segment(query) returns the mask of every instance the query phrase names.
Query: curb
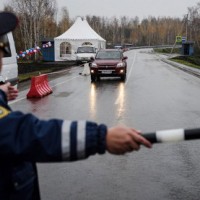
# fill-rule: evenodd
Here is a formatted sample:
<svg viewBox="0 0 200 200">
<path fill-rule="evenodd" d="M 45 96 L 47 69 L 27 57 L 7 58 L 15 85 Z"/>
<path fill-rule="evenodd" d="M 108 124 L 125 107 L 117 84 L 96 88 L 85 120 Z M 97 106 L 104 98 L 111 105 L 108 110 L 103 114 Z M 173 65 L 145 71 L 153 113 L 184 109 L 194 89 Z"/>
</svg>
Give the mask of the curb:
<svg viewBox="0 0 200 200">
<path fill-rule="evenodd" d="M 162 61 L 175 67 L 190 74 L 200 78 L 200 70 L 198 69 L 192 69 L 192 68 L 182 64 L 179 64 L 177 63 L 164 58 L 161 58 L 161 62 Z"/>
</svg>

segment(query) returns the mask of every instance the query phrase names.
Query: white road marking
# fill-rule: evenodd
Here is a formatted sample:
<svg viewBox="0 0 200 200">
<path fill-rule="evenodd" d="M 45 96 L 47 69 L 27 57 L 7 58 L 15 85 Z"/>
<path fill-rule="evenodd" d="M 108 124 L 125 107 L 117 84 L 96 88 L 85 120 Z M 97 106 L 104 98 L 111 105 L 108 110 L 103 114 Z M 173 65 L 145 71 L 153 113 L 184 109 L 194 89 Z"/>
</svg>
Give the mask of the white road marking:
<svg viewBox="0 0 200 200">
<path fill-rule="evenodd" d="M 135 63 L 137 53 L 135 52 L 132 64 L 130 70 L 128 74 L 127 81 L 126 79 L 125 85 L 128 83 L 130 75 L 131 75 L 133 67 Z"/>
<path fill-rule="evenodd" d="M 57 87 L 55 86 L 61 85 L 76 78 L 81 76 L 79 75 L 80 76 L 76 76 L 72 78 L 67 80 L 54 85 L 53 87 L 52 85 L 52 88 Z"/>
<path fill-rule="evenodd" d="M 137 53 L 135 53 L 134 56 L 133 61 L 131 65 L 130 70 L 127 77 L 126 81 L 124 85 L 127 85 L 129 78 L 132 72 L 133 67 L 135 63 Z M 116 105 L 119 104 L 120 98 L 120 94 L 119 94 L 117 99 L 116 100 L 114 104 Z"/>
</svg>

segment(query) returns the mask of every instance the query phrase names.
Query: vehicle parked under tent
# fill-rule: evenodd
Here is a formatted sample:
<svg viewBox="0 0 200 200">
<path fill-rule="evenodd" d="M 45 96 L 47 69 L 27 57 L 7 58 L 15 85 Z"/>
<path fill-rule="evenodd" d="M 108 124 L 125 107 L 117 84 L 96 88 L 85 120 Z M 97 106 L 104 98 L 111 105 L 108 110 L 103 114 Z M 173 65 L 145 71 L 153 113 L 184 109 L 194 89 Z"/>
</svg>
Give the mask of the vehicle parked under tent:
<svg viewBox="0 0 200 200">
<path fill-rule="evenodd" d="M 78 17 L 72 26 L 65 32 L 59 36 L 54 38 L 54 49 L 55 47 L 54 53 L 55 57 L 55 61 L 76 60 L 76 52 L 78 47 L 89 43 L 90 45 L 94 46 L 97 50 L 106 48 L 106 40 L 104 39 L 93 30 L 85 19 L 83 19 L 80 17 Z"/>
</svg>

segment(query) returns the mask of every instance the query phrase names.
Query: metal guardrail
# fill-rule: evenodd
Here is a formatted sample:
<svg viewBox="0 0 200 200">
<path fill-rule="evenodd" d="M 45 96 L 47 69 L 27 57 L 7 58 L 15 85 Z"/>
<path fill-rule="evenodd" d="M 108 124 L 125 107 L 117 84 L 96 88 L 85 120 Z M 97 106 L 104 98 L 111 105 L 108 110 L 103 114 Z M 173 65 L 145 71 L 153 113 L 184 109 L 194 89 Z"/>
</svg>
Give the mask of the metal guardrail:
<svg viewBox="0 0 200 200">
<path fill-rule="evenodd" d="M 130 47 L 128 48 L 129 50 L 136 49 L 152 48 L 172 48 L 175 46 L 173 45 L 156 45 L 152 46 L 144 46 Z M 176 48 L 180 48 L 182 46 L 180 45 L 176 45 Z"/>
</svg>

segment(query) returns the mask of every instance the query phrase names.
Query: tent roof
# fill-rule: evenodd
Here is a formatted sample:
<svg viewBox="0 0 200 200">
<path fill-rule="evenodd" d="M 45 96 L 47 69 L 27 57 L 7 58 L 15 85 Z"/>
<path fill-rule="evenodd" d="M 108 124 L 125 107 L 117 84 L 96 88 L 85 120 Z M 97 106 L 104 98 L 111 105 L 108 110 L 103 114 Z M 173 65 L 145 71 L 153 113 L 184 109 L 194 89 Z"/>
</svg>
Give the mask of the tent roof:
<svg viewBox="0 0 200 200">
<path fill-rule="evenodd" d="M 97 40 L 106 41 L 92 29 L 86 20 L 82 20 L 82 18 L 80 17 L 78 17 L 72 26 L 65 32 L 59 36 L 54 39 L 58 39 L 77 40 Z"/>
</svg>

